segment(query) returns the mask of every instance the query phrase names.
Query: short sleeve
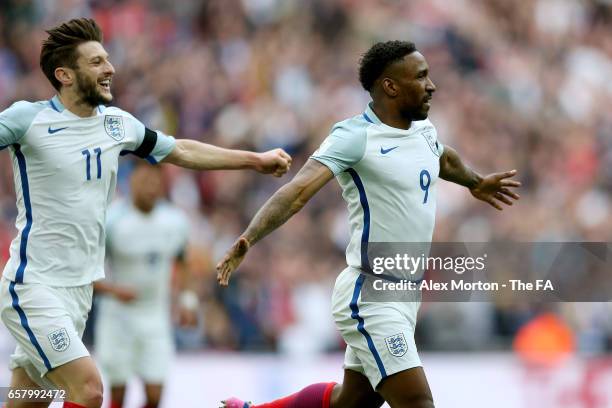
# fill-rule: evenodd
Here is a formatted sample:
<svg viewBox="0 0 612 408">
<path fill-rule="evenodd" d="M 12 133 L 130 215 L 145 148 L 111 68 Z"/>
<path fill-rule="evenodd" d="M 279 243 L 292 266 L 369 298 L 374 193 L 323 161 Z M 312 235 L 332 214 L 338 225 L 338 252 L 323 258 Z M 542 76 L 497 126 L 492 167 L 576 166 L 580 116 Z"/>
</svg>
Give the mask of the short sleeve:
<svg viewBox="0 0 612 408">
<path fill-rule="evenodd" d="M 174 137 L 169 136 L 158 130 L 155 131 L 145 128 L 145 130 L 142 142 L 134 152 L 136 156 L 143 158 L 153 164 L 156 164 L 162 160 L 174 149 L 176 142 Z"/>
<path fill-rule="evenodd" d="M 365 152 L 367 138 L 366 134 L 367 124 L 361 123 L 351 123 L 351 121 L 345 121 L 333 127 L 330 135 L 326 138 L 317 151 L 314 152 L 311 158 L 325 165 L 336 175 L 350 168 L 360 161 L 363 157 Z"/>
<path fill-rule="evenodd" d="M 34 118 L 44 107 L 42 104 L 23 101 L 19 101 L 10 106 L 9 108 L 0 113 L 0 148 L 17 143 L 23 137 L 30 126 Z"/>
<path fill-rule="evenodd" d="M 176 142 L 174 137 L 165 134 L 158 130 L 155 131 L 147 128 L 137 119 L 130 114 L 131 128 L 135 136 L 134 145 L 122 153 L 131 153 L 148 161 L 153 164 L 156 164 L 162 160 L 174 149 Z"/>
</svg>

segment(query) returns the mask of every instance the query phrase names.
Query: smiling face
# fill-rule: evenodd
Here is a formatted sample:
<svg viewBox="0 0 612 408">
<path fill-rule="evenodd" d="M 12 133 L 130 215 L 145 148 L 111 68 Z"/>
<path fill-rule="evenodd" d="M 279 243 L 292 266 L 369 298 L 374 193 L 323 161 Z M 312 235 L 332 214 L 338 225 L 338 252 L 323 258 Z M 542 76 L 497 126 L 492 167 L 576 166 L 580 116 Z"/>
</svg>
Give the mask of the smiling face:
<svg viewBox="0 0 612 408">
<path fill-rule="evenodd" d="M 389 66 L 383 75 L 382 82 L 382 86 L 385 92 L 395 103 L 402 117 L 408 120 L 423 120 L 427 118 L 431 103 L 432 94 L 435 92 L 436 88 L 429 76 L 429 67 L 423 55 L 417 51 L 407 55 L 399 61 Z"/>
<path fill-rule="evenodd" d="M 79 45 L 76 50 L 78 54 L 76 69 L 74 69 L 74 80 L 75 92 L 81 100 L 92 107 L 95 107 L 101 104 L 107 104 L 111 102 L 113 98 L 110 88 L 115 70 L 108 58 L 108 54 L 100 43 L 95 41 L 89 41 Z"/>
</svg>

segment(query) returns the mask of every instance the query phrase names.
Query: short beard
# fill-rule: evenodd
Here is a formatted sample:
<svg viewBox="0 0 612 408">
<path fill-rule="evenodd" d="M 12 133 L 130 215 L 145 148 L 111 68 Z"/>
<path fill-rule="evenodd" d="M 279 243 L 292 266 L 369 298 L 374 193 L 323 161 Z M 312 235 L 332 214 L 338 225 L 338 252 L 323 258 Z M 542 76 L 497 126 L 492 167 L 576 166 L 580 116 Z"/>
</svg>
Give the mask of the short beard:
<svg viewBox="0 0 612 408">
<path fill-rule="evenodd" d="M 110 100 L 108 100 L 98 91 L 97 86 L 97 82 L 91 81 L 88 78 L 76 71 L 76 83 L 79 90 L 79 96 L 82 101 L 88 105 L 94 108 L 100 105 L 106 104 L 110 102 Z"/>
<path fill-rule="evenodd" d="M 402 117 L 411 121 L 419 121 L 424 120 L 428 118 L 428 112 L 426 111 L 410 110 L 403 110 L 399 112 L 402 116 Z"/>
<path fill-rule="evenodd" d="M 413 120 L 418 121 L 424 120 L 428 118 L 428 112 L 426 111 L 424 112 L 419 112 L 415 115 L 414 116 Z"/>
</svg>

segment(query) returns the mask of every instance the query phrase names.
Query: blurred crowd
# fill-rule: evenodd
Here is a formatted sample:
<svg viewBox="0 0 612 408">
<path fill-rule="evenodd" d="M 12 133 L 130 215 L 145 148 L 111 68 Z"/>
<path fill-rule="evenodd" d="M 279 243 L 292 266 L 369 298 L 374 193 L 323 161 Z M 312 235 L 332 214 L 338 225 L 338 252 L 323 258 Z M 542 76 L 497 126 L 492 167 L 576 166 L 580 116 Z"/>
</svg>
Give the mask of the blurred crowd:
<svg viewBox="0 0 612 408">
<path fill-rule="evenodd" d="M 435 241 L 612 241 L 612 2 L 608 0 L 433 0 L 211 0 L 207 1 L 135 0 L 5 0 L 0 3 L 0 109 L 6 109 L 14 100 L 47 100 L 54 92 L 38 67 L 40 46 L 45 29 L 71 17 L 93 16 L 103 28 L 106 47 L 117 72 L 113 84 L 114 104 L 132 113 L 150 127 L 175 135 L 233 148 L 264 150 L 281 146 L 294 156 L 293 174 L 326 137 L 333 123 L 362 112 L 369 99 L 356 78 L 359 58 L 374 42 L 391 39 L 412 40 L 426 57 L 437 88 L 429 115 L 442 142 L 454 147 L 480 173 L 517 169 L 522 183 L 520 203 L 500 213 L 473 199 L 466 189 L 440 182 Z M 168 198 L 187 212 L 192 220 L 190 263 L 198 275 L 192 285 L 201 297 L 199 326 L 176 329 L 180 347 L 198 349 L 276 350 L 295 353 L 333 350 L 342 347 L 330 316 L 330 297 L 335 277 L 344 267 L 344 250 L 348 240 L 347 214 L 337 183 L 330 183 L 299 214 L 253 249 L 228 290 L 216 288 L 214 265 L 267 198 L 292 175 L 278 180 L 247 171 L 200 173 L 166 167 Z M 522 326 L 543 311 L 551 311 L 573 330 L 578 350 L 602 353 L 612 348 L 612 307 L 606 304 L 505 305 L 493 303 L 423 304 L 417 334 L 419 347 L 432 350 L 506 349 Z M 15 204 L 12 170 L 8 154 L 0 155 L 0 248 L 5 259 L 14 231 Z M 131 162 L 122 163 L 118 195 L 127 195 Z"/>
</svg>

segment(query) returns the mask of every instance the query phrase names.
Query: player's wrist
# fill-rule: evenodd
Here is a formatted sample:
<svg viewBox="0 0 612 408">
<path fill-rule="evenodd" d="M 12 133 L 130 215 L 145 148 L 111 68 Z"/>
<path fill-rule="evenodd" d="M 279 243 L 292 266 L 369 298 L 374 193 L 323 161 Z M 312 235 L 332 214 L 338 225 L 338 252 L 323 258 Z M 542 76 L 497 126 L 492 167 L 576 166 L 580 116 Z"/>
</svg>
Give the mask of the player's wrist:
<svg viewBox="0 0 612 408">
<path fill-rule="evenodd" d="M 258 171 L 262 170 L 264 166 L 264 162 L 263 153 L 251 152 L 247 152 L 247 167 L 254 170 Z"/>
<path fill-rule="evenodd" d="M 473 190 L 479 186 L 483 180 L 483 176 L 482 176 L 477 173 L 472 171 L 472 175 L 471 179 L 466 186 L 469 190 Z"/>
</svg>

